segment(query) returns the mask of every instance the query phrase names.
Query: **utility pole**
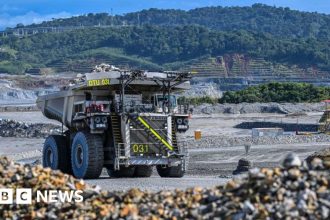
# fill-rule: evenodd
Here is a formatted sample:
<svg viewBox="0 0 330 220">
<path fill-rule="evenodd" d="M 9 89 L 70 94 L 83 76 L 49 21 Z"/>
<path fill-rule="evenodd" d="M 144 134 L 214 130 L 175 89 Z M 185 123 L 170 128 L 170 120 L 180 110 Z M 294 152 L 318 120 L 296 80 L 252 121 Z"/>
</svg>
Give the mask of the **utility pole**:
<svg viewBox="0 0 330 220">
<path fill-rule="evenodd" d="M 111 17 L 111 26 L 113 26 L 113 8 L 111 8 L 111 15 L 110 13 Z"/>
<path fill-rule="evenodd" d="M 139 28 L 140 24 L 140 14 L 139 13 L 137 14 L 138 18 L 138 23 L 137 25 Z"/>
</svg>

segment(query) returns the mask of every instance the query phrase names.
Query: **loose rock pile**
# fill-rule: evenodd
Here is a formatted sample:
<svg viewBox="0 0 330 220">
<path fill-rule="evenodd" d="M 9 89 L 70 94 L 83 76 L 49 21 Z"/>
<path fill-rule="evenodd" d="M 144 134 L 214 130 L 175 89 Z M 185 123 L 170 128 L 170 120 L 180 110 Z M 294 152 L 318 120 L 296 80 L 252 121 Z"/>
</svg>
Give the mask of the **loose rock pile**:
<svg viewBox="0 0 330 220">
<path fill-rule="evenodd" d="M 306 159 L 307 163 L 310 165 L 312 161 L 316 158 L 317 158 L 323 161 L 323 163 L 328 164 L 329 167 L 330 165 L 330 148 L 328 148 L 323 150 L 322 150 L 318 152 L 316 152 L 308 157 Z"/>
<path fill-rule="evenodd" d="M 263 219 L 267 218 L 274 219 L 330 219 L 330 185 L 329 166 L 318 162 L 309 170 L 306 165 L 301 166 L 301 161 L 296 156 L 292 156 L 284 162 L 285 168 L 265 169 L 252 169 L 245 178 L 237 180 L 230 180 L 226 185 L 208 189 L 197 187 L 185 190 L 161 191 L 157 193 L 143 192 L 137 189 L 133 189 L 126 192 L 109 192 L 101 191 L 96 187 L 91 187 L 83 182 L 72 177 L 49 169 L 44 169 L 40 166 L 19 165 L 0 157 L 0 188 L 33 188 L 33 193 L 37 190 L 53 189 L 70 190 L 84 190 L 84 203 L 36 203 L 34 200 L 32 205 L 0 205 L 0 219 L 10 218 L 41 219 L 104 219 L 203 219 L 211 219 L 215 217 L 223 219 Z"/>
<path fill-rule="evenodd" d="M 0 136 L 3 137 L 11 137 L 32 138 L 42 138 L 46 137 L 50 134 L 58 134 L 62 131 L 60 126 L 58 126 L 50 124 L 32 124 L 6 119 L 1 119 L 0 117 Z"/>
<path fill-rule="evenodd" d="M 96 65 L 92 71 L 93 72 L 104 72 L 115 71 L 120 70 L 120 69 L 112 65 L 107 64 L 103 63 L 99 65 Z"/>
<path fill-rule="evenodd" d="M 34 105 L 32 105 L 30 106 L 0 106 L 0 112 L 24 112 L 36 111 L 40 110 Z"/>
</svg>

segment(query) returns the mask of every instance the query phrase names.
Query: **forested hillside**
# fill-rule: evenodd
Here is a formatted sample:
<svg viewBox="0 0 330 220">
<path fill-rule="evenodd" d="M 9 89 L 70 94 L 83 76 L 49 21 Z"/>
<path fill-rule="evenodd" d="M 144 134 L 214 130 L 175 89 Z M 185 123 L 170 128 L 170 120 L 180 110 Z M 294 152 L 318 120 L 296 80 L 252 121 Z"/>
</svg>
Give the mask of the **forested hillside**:
<svg viewBox="0 0 330 220">
<path fill-rule="evenodd" d="M 155 70 L 164 69 L 187 69 L 195 68 L 197 63 L 202 66 L 210 66 L 210 72 L 224 71 L 226 76 L 231 69 L 236 68 L 239 75 L 244 72 L 253 74 L 260 69 L 264 71 L 264 65 L 250 72 L 246 70 L 249 63 L 255 64 L 258 60 L 267 63 L 272 72 L 274 68 L 280 69 L 293 67 L 303 69 L 313 69 L 329 71 L 330 67 L 330 46 L 329 42 L 330 16 L 321 14 L 300 12 L 282 8 L 277 8 L 261 5 L 255 5 L 251 7 L 233 7 L 229 8 L 215 7 L 197 9 L 189 11 L 151 9 L 136 13 L 113 17 L 106 14 L 93 14 L 65 19 L 58 19 L 38 25 L 31 25 L 30 28 L 41 26 L 86 26 L 119 24 L 123 22 L 128 26 L 90 27 L 58 33 L 41 33 L 26 37 L 4 36 L 0 37 L 0 72 L 21 73 L 30 68 L 50 67 L 57 71 L 84 71 L 101 62 L 106 62 L 118 65 L 122 64 L 135 68 L 142 68 Z M 215 65 L 209 64 L 209 60 L 215 60 Z M 215 69 L 214 65 L 221 66 Z"/>
<path fill-rule="evenodd" d="M 124 25 L 158 25 L 170 26 L 193 25 L 199 25 L 207 27 L 211 29 L 223 31 L 244 30 L 249 31 L 267 33 L 278 36 L 285 37 L 307 37 L 329 38 L 330 34 L 330 16 L 323 14 L 295 11 L 288 8 L 278 8 L 261 4 L 255 4 L 251 7 L 213 7 L 199 8 L 187 11 L 177 10 L 171 10 L 151 9 L 133 13 L 129 13 L 122 16 L 118 15 L 112 16 L 106 13 L 96 14 L 91 13 L 86 15 L 64 19 L 57 19 L 37 25 L 31 25 L 31 27 L 44 27 L 49 26 L 53 27 L 66 26 Z"/>
</svg>

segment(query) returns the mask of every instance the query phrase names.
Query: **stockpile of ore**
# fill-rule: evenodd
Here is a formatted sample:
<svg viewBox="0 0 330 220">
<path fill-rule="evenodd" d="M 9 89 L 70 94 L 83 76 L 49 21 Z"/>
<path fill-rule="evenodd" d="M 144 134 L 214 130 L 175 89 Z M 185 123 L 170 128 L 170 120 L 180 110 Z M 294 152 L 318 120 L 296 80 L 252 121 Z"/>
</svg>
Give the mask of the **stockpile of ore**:
<svg viewBox="0 0 330 220">
<path fill-rule="evenodd" d="M 230 219 L 264 219 L 268 217 L 272 219 L 329 219 L 330 205 L 330 184 L 329 167 L 324 165 L 320 160 L 313 161 L 309 170 L 306 165 L 301 165 L 300 159 L 291 154 L 283 163 L 284 168 L 264 169 L 252 169 L 245 178 L 238 180 L 230 180 L 226 185 L 208 189 L 198 187 L 186 190 L 162 191 L 157 193 L 145 192 L 135 189 L 125 192 L 106 192 L 89 186 L 82 181 L 77 180 L 70 176 L 38 166 L 32 167 L 28 165 L 23 166 L 14 163 L 4 158 L 0 158 L 0 188 L 33 188 L 33 190 L 50 189 L 59 189 L 63 190 L 80 189 L 84 190 L 84 203 L 56 203 L 50 204 L 40 203 L 29 205 L 0 205 L 0 219 L 17 217 L 29 219 L 45 218 L 50 219 L 60 219 L 64 218 L 71 219 L 157 219 L 211 219 L 215 217 Z"/>
<path fill-rule="evenodd" d="M 61 133 L 61 127 L 59 126 L 54 125 L 50 124 L 44 124 L 40 123 L 36 124 L 31 124 L 23 122 L 15 121 L 16 120 L 2 119 L 0 117 L 0 136 L 3 137 L 11 137 L 32 138 L 42 138 L 46 137 L 50 134 L 56 134 Z"/>
<path fill-rule="evenodd" d="M 96 65 L 92 71 L 93 72 L 103 72 L 116 71 L 120 70 L 120 69 L 112 65 L 107 64 L 103 63 L 99 65 Z"/>
</svg>

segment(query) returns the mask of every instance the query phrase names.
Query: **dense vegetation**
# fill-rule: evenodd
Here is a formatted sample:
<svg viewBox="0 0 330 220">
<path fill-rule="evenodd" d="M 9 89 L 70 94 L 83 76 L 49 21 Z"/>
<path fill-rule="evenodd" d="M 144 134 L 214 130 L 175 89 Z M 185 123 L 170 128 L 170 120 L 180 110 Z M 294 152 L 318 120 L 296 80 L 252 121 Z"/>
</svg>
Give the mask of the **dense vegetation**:
<svg viewBox="0 0 330 220">
<path fill-rule="evenodd" d="M 201 8 L 188 11 L 151 9 L 119 16 L 110 16 L 106 13 L 100 14 L 91 14 L 65 19 L 58 19 L 38 25 L 34 24 L 28 27 L 59 26 L 88 26 L 88 28 L 58 33 L 46 33 L 20 38 L 14 36 L 0 37 L 0 72 L 9 72 L 18 73 L 32 67 L 55 67 L 65 63 L 65 68 L 72 69 L 81 66 L 88 61 L 92 63 L 101 60 L 115 62 L 127 62 L 136 68 L 155 69 L 169 68 L 176 69 L 203 57 L 214 57 L 229 54 L 243 54 L 249 58 L 263 58 L 267 61 L 287 65 L 295 65 L 304 68 L 330 69 L 330 15 L 302 12 L 256 4 L 251 7 L 215 7 Z M 113 27 L 93 27 L 96 25 L 118 25 Z"/>
<path fill-rule="evenodd" d="M 61 33 L 38 34 L 33 36 L 21 38 L 13 37 L 7 37 L 0 38 L 0 45 L 4 45 L 9 48 L 16 51 L 16 55 L 11 55 L 5 51 L 0 54 L 4 60 L 13 63 L 16 67 L 16 62 L 28 63 L 32 65 L 47 65 L 59 59 L 77 59 L 82 57 L 82 53 L 87 57 L 94 57 L 98 55 L 91 51 L 101 47 L 104 57 L 107 49 L 114 48 L 121 49 L 124 55 L 130 57 L 134 56 L 141 59 L 145 62 L 150 62 L 156 68 L 165 64 L 177 62 L 182 62 L 203 56 L 215 56 L 233 53 L 243 53 L 251 57 L 262 57 L 273 62 L 278 62 L 290 64 L 297 64 L 304 67 L 313 66 L 321 68 L 330 68 L 330 61 L 329 56 L 330 46 L 327 41 L 320 41 L 314 38 L 285 40 L 266 34 L 260 34 L 243 31 L 224 32 L 212 31 L 206 28 L 194 26 L 172 27 L 144 26 L 140 27 L 104 28 L 93 28 Z"/>
<path fill-rule="evenodd" d="M 178 10 L 164 10 L 156 9 L 144 10 L 139 12 L 131 13 L 121 16 L 111 16 L 107 13 L 95 14 L 91 14 L 75 17 L 68 19 L 58 19 L 48 22 L 44 22 L 39 25 L 30 25 L 33 27 L 41 27 L 50 26 L 54 27 L 73 26 L 117 25 L 157 25 L 170 26 L 195 25 L 201 25 L 216 30 L 226 31 L 241 30 L 266 33 L 283 37 L 314 37 L 328 39 L 330 35 L 330 16 L 322 14 L 295 11 L 288 8 L 278 8 L 255 3 L 252 7 L 212 7 L 200 8 L 188 11 Z"/>
<path fill-rule="evenodd" d="M 289 102 L 293 103 L 298 102 L 319 102 L 330 98 L 330 87 L 321 87 L 315 86 L 311 84 L 301 83 L 284 83 L 272 82 L 274 83 L 265 84 L 257 86 L 249 87 L 243 90 L 234 92 L 232 91 L 225 92 L 223 96 L 219 101 L 221 103 L 237 103 L 246 102 L 250 103 L 257 102 Z"/>
</svg>

